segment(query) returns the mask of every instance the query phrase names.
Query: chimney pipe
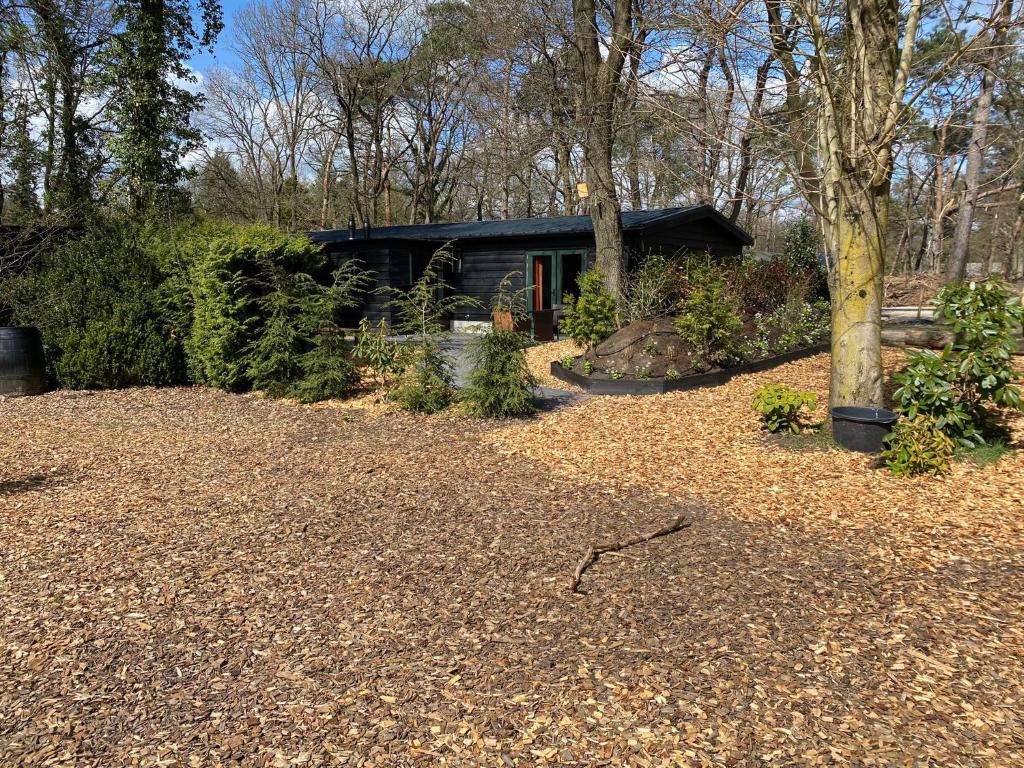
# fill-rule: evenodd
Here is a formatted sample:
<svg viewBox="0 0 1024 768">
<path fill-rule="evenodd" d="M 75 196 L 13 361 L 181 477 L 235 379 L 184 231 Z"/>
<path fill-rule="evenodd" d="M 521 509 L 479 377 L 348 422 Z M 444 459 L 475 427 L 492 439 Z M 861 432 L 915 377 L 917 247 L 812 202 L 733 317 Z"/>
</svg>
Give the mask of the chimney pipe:
<svg viewBox="0 0 1024 768">
<path fill-rule="evenodd" d="M 477 206 L 477 221 L 479 222 L 483 221 L 483 216 L 482 201 L 478 201 Z"/>
<path fill-rule="evenodd" d="M 348 222 L 349 238 L 350 240 L 355 239 L 356 235 L 356 222 L 354 214 L 350 214 Z"/>
<path fill-rule="evenodd" d="M 364 239 L 370 239 L 370 221 L 368 215 L 364 213 L 363 220 Z"/>
</svg>

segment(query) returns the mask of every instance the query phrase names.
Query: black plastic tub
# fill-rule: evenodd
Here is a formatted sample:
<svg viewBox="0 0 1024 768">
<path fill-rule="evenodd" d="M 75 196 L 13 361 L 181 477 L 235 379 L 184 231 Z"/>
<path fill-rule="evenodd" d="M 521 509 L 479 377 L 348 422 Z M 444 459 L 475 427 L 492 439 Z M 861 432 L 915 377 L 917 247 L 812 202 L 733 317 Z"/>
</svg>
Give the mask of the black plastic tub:
<svg viewBox="0 0 1024 768">
<path fill-rule="evenodd" d="M 867 407 L 841 406 L 829 409 L 832 420 L 833 436 L 837 443 L 848 450 L 865 453 L 879 453 L 883 447 L 883 439 L 889 432 L 898 419 L 898 415 L 886 409 Z"/>
<path fill-rule="evenodd" d="M 46 391 L 46 370 L 43 346 L 39 329 L 32 327 L 0 327 L 0 396 L 15 396 L 36 395 Z"/>
</svg>

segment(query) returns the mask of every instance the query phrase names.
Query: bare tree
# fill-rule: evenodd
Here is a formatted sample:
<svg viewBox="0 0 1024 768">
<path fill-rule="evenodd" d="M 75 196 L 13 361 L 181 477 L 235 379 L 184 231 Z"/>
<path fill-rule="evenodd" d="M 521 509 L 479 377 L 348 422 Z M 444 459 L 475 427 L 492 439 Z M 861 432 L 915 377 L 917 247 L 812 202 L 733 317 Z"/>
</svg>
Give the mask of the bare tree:
<svg viewBox="0 0 1024 768">
<path fill-rule="evenodd" d="M 960 205 L 952 246 L 947 265 L 947 277 L 951 280 L 963 280 L 966 268 L 970 236 L 976 215 L 982 171 L 987 142 L 988 127 L 998 76 L 999 63 L 1005 54 L 1010 21 L 1013 11 L 1013 0 L 994 0 L 990 21 L 990 40 L 974 112 L 972 132 L 968 150 L 963 199 Z"/>
</svg>

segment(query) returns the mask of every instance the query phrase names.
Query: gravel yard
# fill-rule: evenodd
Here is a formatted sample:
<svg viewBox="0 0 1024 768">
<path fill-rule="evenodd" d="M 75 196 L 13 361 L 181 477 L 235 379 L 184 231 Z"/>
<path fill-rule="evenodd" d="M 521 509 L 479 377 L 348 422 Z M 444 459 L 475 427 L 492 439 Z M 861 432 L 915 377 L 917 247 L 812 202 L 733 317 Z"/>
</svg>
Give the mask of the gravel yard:
<svg viewBox="0 0 1024 768">
<path fill-rule="evenodd" d="M 779 446 L 758 433 L 748 400 L 760 382 L 780 381 L 824 392 L 828 357 L 819 356 L 716 388 L 649 398 L 592 398 L 511 426 L 457 416 L 419 417 L 376 409 L 306 407 L 200 389 L 146 389 L 90 394 L 67 392 L 0 403 L 0 765 L 365 766 L 713 765 L 1010 766 L 1024 763 L 1024 625 L 1020 603 L 1024 563 L 1024 459 L 1020 452 L 986 468 L 959 465 L 947 479 L 897 480 L 869 467 L 869 460 L 817 444 Z M 602 559 L 584 575 L 582 596 L 567 591 L 568 579 L 587 546 L 657 529 L 683 510 L 694 517 L 691 528 Z"/>
</svg>

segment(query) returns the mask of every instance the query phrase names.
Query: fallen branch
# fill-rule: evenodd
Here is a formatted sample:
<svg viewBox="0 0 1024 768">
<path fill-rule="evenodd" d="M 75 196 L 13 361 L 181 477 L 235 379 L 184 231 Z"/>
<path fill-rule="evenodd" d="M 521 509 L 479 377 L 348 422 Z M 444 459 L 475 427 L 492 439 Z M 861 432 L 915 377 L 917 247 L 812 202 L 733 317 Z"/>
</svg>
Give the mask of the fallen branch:
<svg viewBox="0 0 1024 768">
<path fill-rule="evenodd" d="M 578 593 L 580 583 L 585 572 L 598 560 L 601 555 L 612 553 L 668 535 L 688 527 L 692 525 L 693 519 L 683 512 L 672 523 L 651 533 L 621 542 L 603 545 L 591 545 L 575 569 L 570 585 L 570 590 L 574 593 Z"/>
</svg>

